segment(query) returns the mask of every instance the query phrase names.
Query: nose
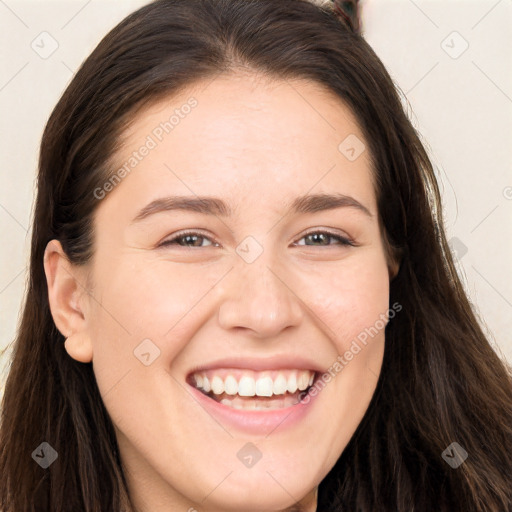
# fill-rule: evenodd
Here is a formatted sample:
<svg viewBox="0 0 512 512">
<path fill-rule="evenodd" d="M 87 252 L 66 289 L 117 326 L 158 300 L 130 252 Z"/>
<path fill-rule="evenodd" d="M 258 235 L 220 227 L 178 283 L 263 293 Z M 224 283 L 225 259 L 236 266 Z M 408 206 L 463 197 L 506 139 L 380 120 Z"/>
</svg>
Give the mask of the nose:
<svg viewBox="0 0 512 512">
<path fill-rule="evenodd" d="M 223 329 L 243 328 L 250 330 L 255 337 L 266 338 L 274 337 L 288 327 L 299 325 L 303 315 L 303 305 L 294 286 L 293 278 L 290 272 L 285 270 L 282 265 L 276 265 L 272 258 L 267 258 L 265 250 L 257 260 L 250 263 L 240 260 L 236 262 L 235 267 L 229 274 L 224 285 L 222 300 L 219 310 L 219 323 Z"/>
</svg>

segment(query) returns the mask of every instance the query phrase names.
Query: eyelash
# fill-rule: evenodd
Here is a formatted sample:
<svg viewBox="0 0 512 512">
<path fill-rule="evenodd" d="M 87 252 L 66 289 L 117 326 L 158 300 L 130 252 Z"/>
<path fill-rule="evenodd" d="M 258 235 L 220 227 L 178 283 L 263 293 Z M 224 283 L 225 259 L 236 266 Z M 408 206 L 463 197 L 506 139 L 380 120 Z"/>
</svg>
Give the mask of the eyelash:
<svg viewBox="0 0 512 512">
<path fill-rule="evenodd" d="M 301 240 L 311 235 L 320 234 L 326 235 L 330 238 L 335 239 L 339 241 L 341 246 L 350 246 L 355 247 L 356 243 L 351 239 L 328 231 L 322 230 L 318 230 L 314 231 L 311 231 L 303 235 L 299 240 Z M 212 240 L 208 237 L 199 232 L 193 231 L 186 231 L 179 233 L 172 238 L 164 241 L 158 247 L 163 247 L 175 245 L 179 245 L 176 242 L 185 237 L 191 235 L 196 235 L 202 238 L 209 240 L 215 244 L 216 242 Z M 315 245 L 308 246 L 304 244 L 300 246 L 307 247 L 315 247 Z M 319 247 L 329 247 L 334 244 L 330 244 L 326 246 L 316 246 Z M 185 246 L 183 247 L 188 248 L 195 249 L 197 248 Z"/>
</svg>

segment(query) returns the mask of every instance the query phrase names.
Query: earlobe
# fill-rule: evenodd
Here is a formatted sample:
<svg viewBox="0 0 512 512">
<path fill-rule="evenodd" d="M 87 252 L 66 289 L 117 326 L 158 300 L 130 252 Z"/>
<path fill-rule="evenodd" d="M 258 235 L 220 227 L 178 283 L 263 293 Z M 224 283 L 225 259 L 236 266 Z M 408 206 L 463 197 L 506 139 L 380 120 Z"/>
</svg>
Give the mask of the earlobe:
<svg viewBox="0 0 512 512">
<path fill-rule="evenodd" d="M 51 240 L 47 245 L 44 256 L 44 266 L 47 283 L 49 304 L 54 323 L 63 336 L 67 338 L 65 346 L 70 356 L 81 362 L 89 362 L 92 358 L 92 344 L 87 332 L 87 325 L 80 299 L 84 294 L 85 287 L 80 281 L 78 269 L 71 264 L 63 250 L 61 244 L 58 240 Z"/>
<path fill-rule="evenodd" d="M 87 363 L 91 362 L 93 358 L 92 345 L 87 335 L 83 332 L 81 333 L 76 333 L 68 337 L 65 342 L 65 348 L 68 354 L 74 359 L 78 361 L 83 363 Z"/>
<path fill-rule="evenodd" d="M 395 278 L 398 273 L 400 269 L 400 262 L 393 260 L 388 266 L 389 278 L 391 282 L 394 278 Z"/>
</svg>

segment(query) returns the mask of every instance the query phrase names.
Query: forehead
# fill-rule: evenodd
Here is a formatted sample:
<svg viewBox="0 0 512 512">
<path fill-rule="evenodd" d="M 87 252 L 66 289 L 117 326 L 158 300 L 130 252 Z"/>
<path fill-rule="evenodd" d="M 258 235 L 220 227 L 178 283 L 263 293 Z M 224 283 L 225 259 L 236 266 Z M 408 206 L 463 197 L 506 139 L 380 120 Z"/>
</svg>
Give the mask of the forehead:
<svg viewBox="0 0 512 512">
<path fill-rule="evenodd" d="M 374 203 L 372 175 L 364 138 L 353 114 L 343 101 L 320 84 L 303 80 L 276 80 L 244 74 L 220 76 L 197 83 L 138 112 L 122 135 L 121 149 L 116 153 L 113 168 L 125 165 L 133 154 L 144 145 L 152 147 L 136 164 L 122 188 L 133 188 L 149 197 L 155 194 L 155 188 L 162 187 L 168 192 L 185 194 L 236 195 L 239 203 L 270 198 L 303 195 L 309 191 L 318 193 L 336 190 L 341 193 L 355 193 L 372 208 Z M 355 160 L 346 152 L 347 144 L 354 146 L 359 155 Z"/>
</svg>

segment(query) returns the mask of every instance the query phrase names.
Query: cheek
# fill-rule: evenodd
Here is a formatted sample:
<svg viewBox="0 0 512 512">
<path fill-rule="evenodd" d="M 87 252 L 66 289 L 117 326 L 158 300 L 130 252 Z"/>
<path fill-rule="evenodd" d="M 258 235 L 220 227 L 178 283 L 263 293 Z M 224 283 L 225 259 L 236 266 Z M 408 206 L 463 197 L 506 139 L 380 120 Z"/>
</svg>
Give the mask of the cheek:
<svg viewBox="0 0 512 512">
<path fill-rule="evenodd" d="M 140 258 L 140 254 L 129 254 L 121 257 L 115 262 L 107 257 L 95 269 L 95 281 L 97 285 L 94 292 L 93 311 L 91 315 L 94 324 L 93 331 L 94 357 L 97 364 L 111 360 L 119 361 L 124 358 L 131 363 L 138 346 L 145 340 L 151 340 L 161 352 L 167 361 L 171 361 L 186 345 L 188 337 L 184 335 L 184 330 L 190 329 L 190 324 L 195 312 L 203 309 L 203 301 L 229 267 L 221 265 L 214 266 L 206 266 L 183 264 L 155 259 Z"/>
<path fill-rule="evenodd" d="M 359 258 L 355 258 L 343 265 L 338 265 L 329 272 L 324 270 L 309 275 L 309 282 L 313 282 L 317 285 L 314 292 L 310 292 L 307 302 L 314 314 L 322 320 L 320 324 L 336 350 L 323 376 L 323 380 L 328 387 L 336 391 L 334 400 L 338 405 L 340 424 L 347 421 L 345 433 L 350 436 L 363 416 L 373 394 L 380 373 L 384 351 L 386 318 L 389 308 L 389 280 L 388 269 L 382 253 L 368 251 Z"/>
<path fill-rule="evenodd" d="M 307 304 L 316 315 L 321 319 L 326 331 L 326 335 L 333 340 L 339 353 L 345 352 L 351 341 L 376 324 L 378 329 L 382 329 L 382 316 L 387 312 L 389 305 L 389 279 L 387 266 L 382 255 L 377 253 L 369 253 L 362 257 L 343 264 L 338 264 L 330 270 L 324 269 L 309 272 L 307 277 L 309 285 L 307 294 Z"/>
</svg>

